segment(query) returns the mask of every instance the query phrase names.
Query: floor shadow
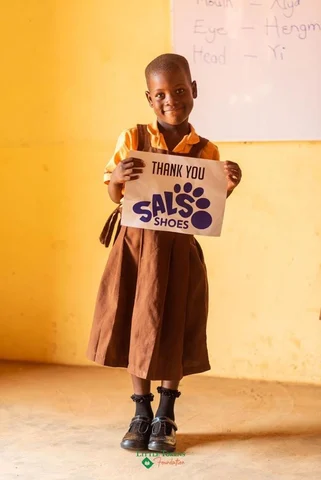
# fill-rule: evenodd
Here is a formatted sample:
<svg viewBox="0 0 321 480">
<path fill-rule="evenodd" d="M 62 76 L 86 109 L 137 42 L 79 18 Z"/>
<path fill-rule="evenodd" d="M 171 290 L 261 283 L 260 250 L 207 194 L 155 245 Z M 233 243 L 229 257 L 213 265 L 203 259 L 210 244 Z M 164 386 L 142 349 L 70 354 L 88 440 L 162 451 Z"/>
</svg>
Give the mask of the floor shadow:
<svg viewBox="0 0 321 480">
<path fill-rule="evenodd" d="M 298 429 L 292 428 L 290 426 L 286 429 L 266 431 L 241 432 L 219 433 L 186 433 L 177 435 L 177 450 L 181 452 L 193 447 L 209 444 L 215 444 L 229 441 L 246 441 L 252 439 L 258 440 L 277 439 L 281 438 L 286 439 L 301 437 L 317 437 L 321 442 L 321 424 L 312 428 Z"/>
</svg>

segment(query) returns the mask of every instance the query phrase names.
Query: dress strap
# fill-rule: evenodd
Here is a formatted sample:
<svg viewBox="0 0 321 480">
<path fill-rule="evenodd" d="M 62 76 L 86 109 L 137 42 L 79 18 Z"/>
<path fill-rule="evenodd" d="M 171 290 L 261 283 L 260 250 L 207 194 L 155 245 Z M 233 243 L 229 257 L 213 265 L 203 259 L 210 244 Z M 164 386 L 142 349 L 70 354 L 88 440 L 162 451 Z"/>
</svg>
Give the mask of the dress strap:
<svg viewBox="0 0 321 480">
<path fill-rule="evenodd" d="M 150 137 L 149 133 L 147 129 L 147 125 L 138 124 L 137 126 L 138 134 L 138 145 L 137 150 L 140 151 L 150 151 L 151 149 L 151 144 Z"/>
<path fill-rule="evenodd" d="M 206 145 L 207 145 L 208 141 L 206 138 L 200 137 L 199 138 L 199 142 L 193 145 L 188 155 L 189 157 L 198 158 L 199 158 L 201 152 Z"/>
<path fill-rule="evenodd" d="M 173 155 L 182 155 L 175 152 L 172 152 L 160 149 L 153 148 L 151 145 L 150 135 L 147 129 L 147 125 L 139 124 L 137 125 L 138 137 L 138 144 L 137 151 L 148 151 L 157 153 L 161 153 Z M 201 152 L 208 142 L 207 138 L 199 137 L 199 142 L 193 145 L 190 151 L 187 156 L 195 158 L 199 157 Z"/>
<path fill-rule="evenodd" d="M 121 206 L 118 206 L 112 213 L 107 220 L 99 238 L 100 241 L 106 248 L 109 247 L 112 237 L 117 221 L 119 222 L 116 231 L 114 238 L 114 244 L 116 240 L 120 230 L 120 220 L 119 218 L 121 214 Z"/>
</svg>

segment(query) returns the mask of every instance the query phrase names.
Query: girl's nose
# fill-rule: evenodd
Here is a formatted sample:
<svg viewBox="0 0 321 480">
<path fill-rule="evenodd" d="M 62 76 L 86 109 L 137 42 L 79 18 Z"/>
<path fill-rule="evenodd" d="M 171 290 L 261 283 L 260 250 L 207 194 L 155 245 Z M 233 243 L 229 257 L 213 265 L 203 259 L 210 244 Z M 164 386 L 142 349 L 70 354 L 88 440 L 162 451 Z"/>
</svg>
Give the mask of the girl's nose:
<svg viewBox="0 0 321 480">
<path fill-rule="evenodd" d="M 177 101 L 174 95 L 172 94 L 168 94 L 166 97 L 166 104 L 170 105 L 174 105 L 178 102 Z"/>
</svg>

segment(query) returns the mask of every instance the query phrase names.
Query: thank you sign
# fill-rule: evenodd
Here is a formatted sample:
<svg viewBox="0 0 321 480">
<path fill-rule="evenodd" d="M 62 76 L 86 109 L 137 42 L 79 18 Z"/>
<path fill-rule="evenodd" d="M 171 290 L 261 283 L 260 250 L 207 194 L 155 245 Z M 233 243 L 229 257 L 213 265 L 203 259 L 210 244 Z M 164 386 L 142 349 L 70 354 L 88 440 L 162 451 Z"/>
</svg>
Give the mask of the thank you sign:
<svg viewBox="0 0 321 480">
<path fill-rule="evenodd" d="M 227 187 L 227 182 L 222 163 L 217 161 L 198 159 L 173 155 L 168 155 L 137 151 L 130 151 L 129 156 L 142 159 L 146 165 L 138 179 L 126 183 L 121 225 L 147 229 L 168 231 L 196 235 L 219 236 L 221 232 L 225 206 Z"/>
</svg>

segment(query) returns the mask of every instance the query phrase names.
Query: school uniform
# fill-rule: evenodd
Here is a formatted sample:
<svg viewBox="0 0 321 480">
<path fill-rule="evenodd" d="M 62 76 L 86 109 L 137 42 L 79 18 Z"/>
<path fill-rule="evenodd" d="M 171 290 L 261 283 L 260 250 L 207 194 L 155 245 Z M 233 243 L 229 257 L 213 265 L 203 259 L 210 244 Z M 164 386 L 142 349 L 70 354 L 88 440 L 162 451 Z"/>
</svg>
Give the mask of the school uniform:
<svg viewBox="0 0 321 480">
<path fill-rule="evenodd" d="M 200 373 L 210 369 L 206 340 L 206 327 L 208 311 L 208 286 L 206 268 L 201 247 L 192 235 L 178 233 L 148 230 L 122 226 L 117 232 L 117 238 L 111 250 L 100 284 L 88 349 L 88 358 L 101 365 L 127 368 L 129 373 L 141 378 L 152 380 L 174 380 L 190 374 Z M 164 138 L 155 122 L 148 125 L 139 125 L 122 133 L 119 138 L 114 156 L 107 165 L 104 176 L 105 183 L 109 182 L 111 174 L 118 163 L 128 157 L 129 150 L 137 150 L 158 153 L 167 153 L 211 160 L 219 160 L 219 152 L 214 144 L 198 136 L 191 125 L 189 134 L 185 136 L 172 152 L 168 152 Z"/>
</svg>

